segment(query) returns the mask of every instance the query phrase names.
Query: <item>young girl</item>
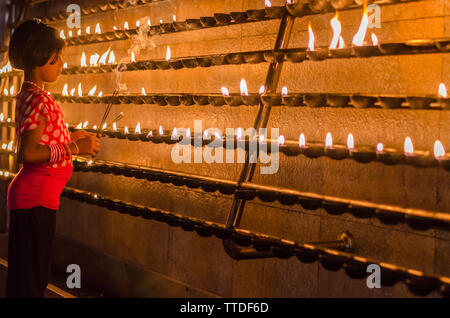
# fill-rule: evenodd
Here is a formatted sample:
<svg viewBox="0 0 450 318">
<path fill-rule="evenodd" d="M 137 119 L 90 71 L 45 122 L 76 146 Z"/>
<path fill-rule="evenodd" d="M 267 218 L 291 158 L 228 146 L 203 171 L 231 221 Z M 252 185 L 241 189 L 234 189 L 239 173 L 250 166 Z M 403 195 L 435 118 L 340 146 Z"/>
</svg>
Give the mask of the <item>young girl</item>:
<svg viewBox="0 0 450 318">
<path fill-rule="evenodd" d="M 63 67 L 62 54 L 65 42 L 59 38 L 56 30 L 44 24 L 38 19 L 32 19 L 24 22 L 12 33 L 9 49 L 9 59 L 13 67 L 24 70 L 25 76 L 21 92 L 17 95 L 15 119 L 18 142 L 18 161 L 24 165 L 10 185 L 8 191 L 8 207 L 10 211 L 9 245 L 8 252 L 7 297 L 43 297 L 47 285 L 50 266 L 51 249 L 56 225 L 56 213 L 59 207 L 59 197 L 73 170 L 72 155 L 90 155 L 94 158 L 99 150 L 99 141 L 95 134 L 80 131 L 70 134 L 64 121 L 61 107 L 44 88 L 44 82 L 55 82 Z"/>
</svg>

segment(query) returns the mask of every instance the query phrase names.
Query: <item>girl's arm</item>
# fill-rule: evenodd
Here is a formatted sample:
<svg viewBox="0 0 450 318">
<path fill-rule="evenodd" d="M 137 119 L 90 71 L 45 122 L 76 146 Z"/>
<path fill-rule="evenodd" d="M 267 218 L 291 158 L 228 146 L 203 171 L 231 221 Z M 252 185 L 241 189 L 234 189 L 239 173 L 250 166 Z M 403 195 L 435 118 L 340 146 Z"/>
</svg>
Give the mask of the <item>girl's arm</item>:
<svg viewBox="0 0 450 318">
<path fill-rule="evenodd" d="M 42 117 L 41 122 L 38 128 L 31 130 L 24 130 L 21 137 L 21 141 L 19 145 L 18 155 L 18 159 L 20 163 L 48 163 L 50 160 L 50 150 L 49 146 L 45 145 L 39 144 L 45 125 L 47 121 L 47 117 Z M 77 153 L 77 148 L 73 143 L 69 143 L 68 145 L 72 153 Z"/>
</svg>

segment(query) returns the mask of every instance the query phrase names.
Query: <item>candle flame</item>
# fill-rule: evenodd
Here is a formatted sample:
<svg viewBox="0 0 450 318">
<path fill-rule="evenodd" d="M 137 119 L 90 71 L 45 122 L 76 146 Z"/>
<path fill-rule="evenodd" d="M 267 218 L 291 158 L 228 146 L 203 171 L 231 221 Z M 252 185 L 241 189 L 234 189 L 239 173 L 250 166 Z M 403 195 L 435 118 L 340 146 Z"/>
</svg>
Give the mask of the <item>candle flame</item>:
<svg viewBox="0 0 450 318">
<path fill-rule="evenodd" d="M 288 95 L 288 90 L 286 86 L 285 85 L 282 89 L 282 96 L 285 97 Z"/>
<path fill-rule="evenodd" d="M 378 143 L 377 146 L 377 151 L 379 152 L 383 152 L 384 148 L 383 144 L 382 143 Z"/>
<path fill-rule="evenodd" d="M 67 62 L 65 62 L 63 66 L 63 68 L 67 68 L 68 66 Z"/>
<path fill-rule="evenodd" d="M 141 90 L 142 95 L 146 96 L 146 92 L 143 86 Z"/>
<path fill-rule="evenodd" d="M 66 83 L 63 88 L 62 93 L 63 96 L 67 96 L 69 95 L 68 92 L 68 84 Z"/>
<path fill-rule="evenodd" d="M 82 92 L 81 83 L 79 83 L 78 86 L 78 94 L 81 98 L 82 95 Z"/>
<path fill-rule="evenodd" d="M 76 127 L 76 129 L 82 129 L 82 123 L 80 122 Z"/>
<path fill-rule="evenodd" d="M 247 85 L 245 79 L 241 79 L 240 85 L 240 89 L 241 95 L 243 95 L 248 96 L 249 94 L 248 95 L 248 90 Z"/>
<path fill-rule="evenodd" d="M 221 90 L 221 91 L 224 97 L 225 96 L 231 96 L 229 95 L 229 91 L 226 87 L 222 87 Z"/>
<path fill-rule="evenodd" d="M 64 34 L 64 30 L 61 30 L 60 35 L 60 36 L 62 39 L 66 39 L 65 35 Z"/>
<path fill-rule="evenodd" d="M 349 150 L 353 150 L 354 148 L 354 139 L 352 134 L 351 133 L 348 135 L 347 142 L 347 147 Z"/>
<path fill-rule="evenodd" d="M 75 92 L 75 90 L 77 89 L 73 88 L 70 93 L 71 96 L 74 96 Z"/>
<path fill-rule="evenodd" d="M 90 34 L 90 27 L 89 25 L 86 29 L 86 34 Z"/>
<path fill-rule="evenodd" d="M 238 128 L 237 133 L 237 139 L 241 139 L 242 135 L 242 129 L 240 128 Z"/>
<path fill-rule="evenodd" d="M 262 95 L 265 93 L 266 89 L 264 85 L 262 85 L 259 90 L 259 94 Z"/>
<path fill-rule="evenodd" d="M 83 128 L 86 128 L 88 124 L 88 121 L 85 121 L 83 125 Z"/>
<path fill-rule="evenodd" d="M 13 147 L 13 141 L 10 141 L 8 144 L 7 149 L 11 151 L 14 149 L 12 149 Z"/>
<path fill-rule="evenodd" d="M 176 15 L 174 13 L 173 18 L 173 22 L 176 22 Z"/>
<path fill-rule="evenodd" d="M 0 121 L 4 121 L 4 114 L 2 113 L 0 113 Z"/>
<path fill-rule="evenodd" d="M 96 85 L 89 91 L 88 96 L 93 96 L 94 92 L 95 94 L 96 89 Z"/>
<path fill-rule="evenodd" d="M 203 134 L 203 138 L 206 139 L 208 139 L 208 132 L 206 129 Z"/>
<path fill-rule="evenodd" d="M 107 125 L 105 122 L 102 127 L 102 130 L 106 129 Z"/>
<path fill-rule="evenodd" d="M 331 148 L 332 146 L 332 137 L 331 133 L 327 133 L 326 137 L 325 146 L 327 148 Z"/>
<path fill-rule="evenodd" d="M 90 58 L 90 66 L 96 66 L 100 56 L 98 56 L 100 55 L 96 53 L 96 54 L 91 55 Z"/>
<path fill-rule="evenodd" d="M 263 143 L 264 141 L 264 135 L 259 135 L 258 140 L 259 143 Z"/>
<path fill-rule="evenodd" d="M 95 33 L 100 34 L 101 34 L 101 31 L 99 23 L 98 22 L 95 29 Z"/>
<path fill-rule="evenodd" d="M 412 142 L 410 137 L 406 137 L 404 145 L 404 150 L 405 154 L 413 154 L 414 150 Z"/>
<path fill-rule="evenodd" d="M 98 97 L 101 97 L 103 93 L 102 92 L 101 90 L 98 94 Z"/>
<path fill-rule="evenodd" d="M 97 125 L 93 125 L 93 129 L 96 130 L 97 130 Z"/>
<path fill-rule="evenodd" d="M 136 28 L 139 28 L 140 26 L 139 20 L 137 20 L 136 23 Z"/>
<path fill-rule="evenodd" d="M 125 134 L 129 134 L 129 131 L 127 126 L 125 126 L 124 131 Z"/>
<path fill-rule="evenodd" d="M 364 42 L 365 37 L 368 25 L 368 15 L 367 8 L 365 5 L 364 12 L 360 26 L 358 31 L 355 35 L 352 42 L 354 46 L 362 46 Z"/>
<path fill-rule="evenodd" d="M 163 130 L 161 125 L 160 124 L 159 130 L 159 134 L 162 135 L 163 135 Z"/>
<path fill-rule="evenodd" d="M 134 52 L 132 52 L 131 55 L 131 60 L 132 62 L 136 62 Z"/>
<path fill-rule="evenodd" d="M 81 29 L 80 29 L 77 31 L 77 35 L 80 36 L 81 34 Z"/>
<path fill-rule="evenodd" d="M 130 29 L 129 28 L 127 20 L 124 24 L 124 29 L 126 30 Z"/>
<path fill-rule="evenodd" d="M 278 139 L 278 144 L 284 144 L 285 143 L 285 139 L 283 135 L 280 135 Z"/>
<path fill-rule="evenodd" d="M 110 48 L 108 48 L 108 49 L 101 57 L 99 61 L 99 65 L 104 64 L 106 64 L 106 59 L 110 51 Z"/>
<path fill-rule="evenodd" d="M 161 18 L 160 20 L 160 24 L 163 24 L 163 20 Z"/>
<path fill-rule="evenodd" d="M 8 90 L 5 88 L 3 92 L 5 96 L 8 96 Z"/>
<path fill-rule="evenodd" d="M 69 37 L 70 37 L 74 36 L 72 34 L 72 32 L 70 29 L 68 33 Z"/>
<path fill-rule="evenodd" d="M 113 124 L 113 130 L 116 131 L 117 131 L 117 126 L 115 122 Z"/>
<path fill-rule="evenodd" d="M 90 165 L 92 165 L 93 161 L 94 160 L 89 160 L 87 164 Z"/>
<path fill-rule="evenodd" d="M 302 148 L 306 146 L 306 142 L 305 137 L 303 133 L 301 133 L 299 137 L 299 147 Z"/>
<path fill-rule="evenodd" d="M 108 63 L 109 64 L 115 64 L 115 56 L 113 51 L 112 50 L 109 56 Z"/>
<path fill-rule="evenodd" d="M 345 43 L 343 37 L 341 36 L 339 36 L 339 49 L 341 49 L 345 47 Z"/>
<path fill-rule="evenodd" d="M 438 140 L 437 139 L 434 145 L 434 155 L 436 159 L 438 159 L 443 156 L 445 155 L 445 151 L 443 146 L 441 142 Z"/>
<path fill-rule="evenodd" d="M 117 28 L 114 24 L 113 29 L 115 32 L 117 29 Z"/>
<path fill-rule="evenodd" d="M 166 61 L 169 61 L 171 58 L 171 51 L 169 46 L 167 47 L 166 56 Z"/>
<path fill-rule="evenodd" d="M 10 91 L 11 92 L 9 92 L 12 97 L 14 94 L 14 86 L 11 86 Z"/>
<path fill-rule="evenodd" d="M 338 13 L 337 11 L 335 16 L 330 22 L 331 25 L 333 30 L 333 37 L 329 48 L 332 49 L 336 49 L 340 40 L 342 27 L 341 28 L 341 24 L 338 18 Z"/>
<path fill-rule="evenodd" d="M 148 131 L 150 132 L 146 135 L 146 138 L 150 138 L 152 135 L 153 137 L 153 135 L 152 131 Z"/>
<path fill-rule="evenodd" d="M 188 128 L 186 134 L 187 137 L 190 137 L 191 136 L 190 129 L 191 128 Z"/>
<path fill-rule="evenodd" d="M 177 130 L 175 126 L 174 129 L 172 133 L 172 135 L 173 137 L 178 136 Z"/>
<path fill-rule="evenodd" d="M 140 123 L 138 123 L 135 129 L 135 134 L 141 134 L 141 130 Z"/>
<path fill-rule="evenodd" d="M 313 31 L 312 32 L 311 22 L 308 22 L 308 26 L 309 36 L 308 50 L 313 51 L 314 51 L 314 47 L 315 39 Z"/>
<path fill-rule="evenodd" d="M 150 27 L 151 26 L 151 22 L 150 17 L 147 21 L 148 26 Z"/>
<path fill-rule="evenodd" d="M 265 6 L 267 7 L 271 7 L 272 5 L 270 0 L 265 0 Z"/>
<path fill-rule="evenodd" d="M 373 33 L 371 34 L 372 42 L 373 46 L 379 45 L 378 44 L 378 40 L 377 36 Z"/>
<path fill-rule="evenodd" d="M 214 133 L 214 134 L 216 138 L 221 139 L 221 137 L 219 133 L 217 132 Z"/>
<path fill-rule="evenodd" d="M 447 98 L 448 94 L 447 96 L 447 91 L 446 87 L 444 83 L 440 83 L 439 88 L 439 96 L 445 98 Z"/>
<path fill-rule="evenodd" d="M 87 67 L 86 60 L 86 56 L 84 51 L 82 52 L 81 61 L 81 67 Z"/>
</svg>

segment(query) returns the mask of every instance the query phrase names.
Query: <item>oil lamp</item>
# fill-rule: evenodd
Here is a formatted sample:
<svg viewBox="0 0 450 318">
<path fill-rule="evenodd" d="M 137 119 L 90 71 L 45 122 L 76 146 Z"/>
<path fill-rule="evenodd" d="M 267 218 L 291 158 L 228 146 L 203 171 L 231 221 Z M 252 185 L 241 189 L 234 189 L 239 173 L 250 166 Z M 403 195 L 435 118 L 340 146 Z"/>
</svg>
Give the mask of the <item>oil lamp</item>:
<svg viewBox="0 0 450 318">
<path fill-rule="evenodd" d="M 398 108 L 400 108 L 402 104 L 405 100 L 406 99 L 402 97 L 392 96 L 379 96 L 378 99 L 379 102 L 383 108 L 393 109 Z"/>
<path fill-rule="evenodd" d="M 255 10 L 246 10 L 247 15 L 250 20 L 257 21 L 263 20 L 266 16 L 266 14 L 265 9 L 257 9 Z"/>
<path fill-rule="evenodd" d="M 243 102 L 240 95 L 234 95 L 230 96 L 230 94 L 227 88 L 226 87 L 222 87 L 221 90 L 222 93 L 225 101 L 227 105 L 232 106 L 237 106 L 242 105 Z"/>
<path fill-rule="evenodd" d="M 176 70 L 183 68 L 183 64 L 182 64 L 181 60 L 172 60 L 171 57 L 171 51 L 169 45 L 167 48 L 166 56 L 166 60 L 171 68 L 175 69 Z"/>
<path fill-rule="evenodd" d="M 326 105 L 326 103 L 327 99 L 325 94 L 304 94 L 303 97 L 304 102 L 307 106 L 312 107 L 321 107 Z"/>
<path fill-rule="evenodd" d="M 378 40 L 373 32 L 371 36 L 372 40 L 372 45 L 368 45 L 365 41 L 367 31 L 368 23 L 368 15 L 367 8 L 368 7 L 364 6 L 364 11 L 362 20 L 358 31 L 354 37 L 352 42 L 353 44 L 353 50 L 354 54 L 360 57 L 364 57 L 376 55 L 379 53 L 378 48 Z"/>
<path fill-rule="evenodd" d="M 355 94 L 357 95 L 351 95 L 350 98 L 353 105 L 357 108 L 364 108 L 373 107 L 376 102 L 377 102 L 377 98 L 375 97 L 359 95 Z"/>
<path fill-rule="evenodd" d="M 265 12 L 267 17 L 270 18 L 274 19 L 278 19 L 282 17 L 286 9 L 285 10 L 285 6 L 272 6 L 272 4 L 270 0 L 265 0 Z"/>
<path fill-rule="evenodd" d="M 166 70 L 170 68 L 169 60 L 171 59 L 171 51 L 169 46 L 167 46 L 166 55 L 166 56 L 165 60 L 160 60 L 155 62 L 158 68 L 162 70 Z"/>
<path fill-rule="evenodd" d="M 230 15 L 235 22 L 240 23 L 248 20 L 248 16 L 246 12 L 230 12 Z"/>
<path fill-rule="evenodd" d="M 439 165 L 443 167 L 447 170 L 449 170 L 450 168 L 450 155 L 445 153 L 445 150 L 442 144 L 439 140 L 437 140 L 434 145 L 434 156 Z"/>
<path fill-rule="evenodd" d="M 282 100 L 284 105 L 291 106 L 302 106 L 304 105 L 303 100 L 303 96 L 301 95 L 290 95 L 288 94 L 288 90 L 286 86 L 283 86 L 282 89 L 281 94 Z"/>
<path fill-rule="evenodd" d="M 325 146 L 325 154 L 331 158 L 338 160 L 340 160 L 348 157 L 349 155 L 349 150 L 345 147 L 341 145 L 333 145 L 331 133 L 327 133 L 326 137 Z"/>
<path fill-rule="evenodd" d="M 131 141 L 136 141 L 140 139 L 139 137 L 140 137 L 141 132 L 140 123 L 138 123 L 134 131 L 134 133 L 129 133 L 128 130 L 125 134 L 127 139 Z"/>
<path fill-rule="evenodd" d="M 360 146 L 357 148 L 354 147 L 354 141 L 353 136 L 354 135 L 350 134 L 348 136 L 347 145 L 350 155 L 354 160 L 358 162 L 365 163 L 376 160 L 376 154 L 375 150 L 371 147 L 367 146 Z"/>
<path fill-rule="evenodd" d="M 331 94 L 327 94 L 327 101 L 331 106 L 338 107 L 344 107 L 348 106 L 350 99 L 347 95 Z"/>
<path fill-rule="evenodd" d="M 325 150 L 323 144 L 317 143 L 306 143 L 305 135 L 302 132 L 299 137 L 299 150 L 300 148 L 302 154 L 309 158 L 317 158 L 325 154 Z"/>
<path fill-rule="evenodd" d="M 450 99 L 448 98 L 447 91 L 446 87 L 444 83 L 440 83 L 438 93 L 438 102 L 442 108 L 449 109 L 450 107 Z"/>
<path fill-rule="evenodd" d="M 407 163 L 409 163 L 416 166 L 427 166 L 432 164 L 435 163 L 435 158 L 427 151 L 420 151 L 414 150 L 414 148 L 410 137 L 406 137 L 405 139 L 404 148 L 404 155 Z"/>
<path fill-rule="evenodd" d="M 315 49 L 315 38 L 314 34 L 312 30 L 311 24 L 312 23 L 308 22 L 309 40 L 308 47 L 306 51 L 306 55 L 309 59 L 317 61 L 322 60 L 328 57 L 328 49 L 326 48 L 319 48 Z"/>
<path fill-rule="evenodd" d="M 259 104 L 260 100 L 260 99 L 259 95 L 249 95 L 246 81 L 244 80 L 246 79 L 241 79 L 240 86 L 241 96 L 242 100 L 245 105 L 255 105 Z"/>
<path fill-rule="evenodd" d="M 377 146 L 376 155 L 377 160 L 387 165 L 399 164 L 405 162 L 405 158 L 402 153 L 392 148 L 385 148 L 383 144 L 378 142 Z"/>
<path fill-rule="evenodd" d="M 342 26 L 338 18 L 338 13 L 337 11 L 335 16 L 330 22 L 331 25 L 333 30 L 333 37 L 329 47 L 329 51 L 331 56 L 334 57 L 342 58 L 351 56 L 352 52 L 352 49 L 350 48 L 345 47 L 344 39 L 341 35 Z"/>
</svg>

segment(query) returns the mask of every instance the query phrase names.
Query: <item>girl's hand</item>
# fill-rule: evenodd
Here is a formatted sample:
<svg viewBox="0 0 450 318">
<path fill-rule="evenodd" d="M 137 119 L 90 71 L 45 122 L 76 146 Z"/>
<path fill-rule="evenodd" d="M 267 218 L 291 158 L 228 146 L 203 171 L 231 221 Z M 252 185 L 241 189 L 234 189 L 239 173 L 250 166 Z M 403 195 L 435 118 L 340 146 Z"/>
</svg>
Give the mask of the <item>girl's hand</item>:
<svg viewBox="0 0 450 318">
<path fill-rule="evenodd" d="M 87 133 L 90 135 L 87 135 L 83 138 L 78 140 L 76 143 L 78 147 L 79 151 L 78 155 L 91 155 L 92 157 L 96 157 L 100 147 L 99 138 L 96 137 L 95 134 Z"/>
<path fill-rule="evenodd" d="M 88 136 L 94 136 L 97 134 L 89 132 L 84 130 L 80 130 L 75 132 L 74 132 L 70 134 L 71 139 L 72 141 L 76 141 L 84 138 Z"/>
</svg>

